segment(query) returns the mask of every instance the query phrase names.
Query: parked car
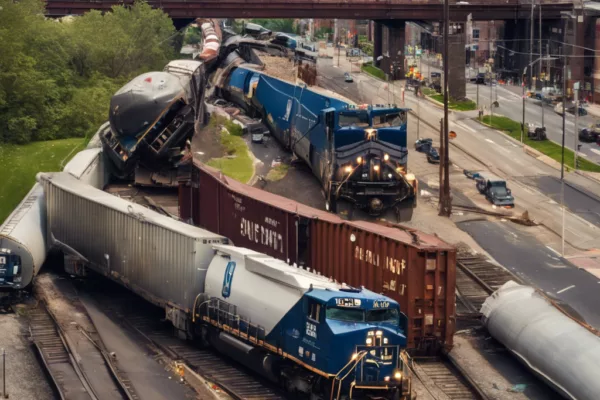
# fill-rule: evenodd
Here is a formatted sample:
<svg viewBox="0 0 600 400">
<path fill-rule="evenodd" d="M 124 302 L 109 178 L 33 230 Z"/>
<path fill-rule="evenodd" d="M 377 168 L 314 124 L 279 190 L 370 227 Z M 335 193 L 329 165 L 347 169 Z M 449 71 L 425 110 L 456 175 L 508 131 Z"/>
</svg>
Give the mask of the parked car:
<svg viewBox="0 0 600 400">
<path fill-rule="evenodd" d="M 506 182 L 502 179 L 491 175 L 486 174 L 485 176 L 481 176 L 476 179 L 476 186 L 480 193 L 484 194 L 487 200 L 491 202 L 494 205 L 509 208 L 514 207 L 514 198 L 511 193 L 511 190 L 507 186 Z"/>
<path fill-rule="evenodd" d="M 439 164 L 440 162 L 440 157 L 439 153 L 436 148 L 432 147 L 430 147 L 430 149 L 428 153 L 427 154 L 427 161 L 430 163 L 435 164 Z"/>
<path fill-rule="evenodd" d="M 547 140 L 546 127 L 535 126 L 534 124 L 528 123 L 527 126 L 528 127 L 527 134 L 528 138 L 529 138 L 536 141 L 540 141 Z"/>
<path fill-rule="evenodd" d="M 345 82 L 353 82 L 353 79 L 351 75 L 347 72 L 345 73 L 344 74 L 344 78 Z"/>
<path fill-rule="evenodd" d="M 415 150 L 419 152 L 428 153 L 432 147 L 433 140 L 430 138 L 422 138 L 424 139 L 420 139 L 415 142 Z"/>
<path fill-rule="evenodd" d="M 579 140 L 582 142 L 594 143 L 600 140 L 600 133 L 592 128 L 584 128 L 579 131 Z"/>
</svg>

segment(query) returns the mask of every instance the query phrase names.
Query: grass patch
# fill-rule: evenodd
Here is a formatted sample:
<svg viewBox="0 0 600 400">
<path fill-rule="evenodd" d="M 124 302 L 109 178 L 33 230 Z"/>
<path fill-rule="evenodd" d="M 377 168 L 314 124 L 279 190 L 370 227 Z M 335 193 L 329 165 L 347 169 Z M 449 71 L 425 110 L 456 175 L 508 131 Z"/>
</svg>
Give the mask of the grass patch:
<svg viewBox="0 0 600 400">
<path fill-rule="evenodd" d="M 35 175 L 39 172 L 59 171 L 69 159 L 79 151 L 83 149 L 84 139 L 80 138 L 35 142 L 24 145 L 0 144 L 0 180 L 1 184 L 0 197 L 0 224 L 11 213 L 35 183 Z"/>
<path fill-rule="evenodd" d="M 386 79 L 385 73 L 380 69 L 376 67 L 369 63 L 368 64 L 364 64 L 361 66 L 361 70 L 366 73 L 371 75 L 377 78 L 384 80 Z"/>
<path fill-rule="evenodd" d="M 513 138 L 520 141 L 521 135 L 521 123 L 502 116 L 493 116 L 490 122 L 490 115 L 483 117 L 481 122 L 494 128 L 504 132 Z M 561 162 L 562 154 L 562 147 L 556 143 L 549 140 L 543 141 L 535 141 L 528 138 L 525 131 L 523 138 L 525 144 L 537 150 L 558 162 Z M 579 156 L 578 160 L 580 170 L 592 172 L 600 172 L 600 165 L 591 162 Z M 574 167 L 574 153 L 572 150 L 565 148 L 565 167 L 569 170 Z"/>
<path fill-rule="evenodd" d="M 462 111 L 466 111 L 475 110 L 477 107 L 476 103 L 472 101 L 467 99 L 468 100 L 457 101 L 451 98 L 449 100 L 448 108 L 452 110 Z M 439 94 L 434 90 L 430 88 L 423 87 L 422 90 L 423 94 L 443 104 L 444 100 L 443 94 Z"/>
<path fill-rule="evenodd" d="M 269 171 L 266 177 L 266 180 L 271 181 L 278 181 L 284 178 L 289 170 L 290 166 L 282 163 Z"/>
<path fill-rule="evenodd" d="M 226 129 L 221 130 L 220 135 L 220 142 L 225 151 L 226 155 L 222 157 L 209 160 L 207 164 L 222 171 L 225 175 L 244 183 L 247 183 L 253 175 L 253 162 L 250 156 L 247 145 L 242 137 L 242 128 L 238 125 L 222 117 L 213 117 L 209 123 L 211 126 L 223 125 Z"/>
</svg>

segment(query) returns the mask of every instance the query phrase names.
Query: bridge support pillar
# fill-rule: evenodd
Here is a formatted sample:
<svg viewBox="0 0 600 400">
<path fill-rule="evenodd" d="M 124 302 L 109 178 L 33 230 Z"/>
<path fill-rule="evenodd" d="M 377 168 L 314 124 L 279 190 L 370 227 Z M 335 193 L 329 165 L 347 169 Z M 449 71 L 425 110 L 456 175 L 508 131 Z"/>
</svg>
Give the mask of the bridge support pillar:
<svg viewBox="0 0 600 400">
<path fill-rule="evenodd" d="M 380 63 L 378 59 L 382 54 L 382 39 L 383 25 L 377 21 L 373 21 L 373 25 L 374 47 L 374 52 L 373 56 L 374 60 L 373 62 L 375 66 L 379 67 Z"/>
<path fill-rule="evenodd" d="M 449 66 L 448 88 L 450 97 L 454 99 L 464 99 L 466 96 L 466 80 L 465 76 L 466 58 L 466 52 L 465 48 L 466 42 L 464 24 L 451 24 L 458 27 L 455 29 L 451 26 L 449 41 L 449 53 L 448 58 Z"/>
<path fill-rule="evenodd" d="M 387 22 L 385 26 L 383 26 L 381 38 L 381 54 L 383 57 L 380 62 L 379 66 L 390 80 L 405 79 L 405 57 L 404 53 L 405 43 L 405 21 L 396 21 Z"/>
</svg>

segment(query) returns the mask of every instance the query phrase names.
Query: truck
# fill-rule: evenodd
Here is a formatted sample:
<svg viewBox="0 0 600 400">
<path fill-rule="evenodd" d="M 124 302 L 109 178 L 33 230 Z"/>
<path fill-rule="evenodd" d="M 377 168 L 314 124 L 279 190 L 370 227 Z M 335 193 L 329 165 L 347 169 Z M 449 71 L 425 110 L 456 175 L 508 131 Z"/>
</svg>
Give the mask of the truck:
<svg viewBox="0 0 600 400">
<path fill-rule="evenodd" d="M 494 205 L 509 208 L 514 207 L 514 198 L 512 195 L 511 191 L 507 186 L 506 181 L 496 176 L 488 174 L 482 175 L 481 173 L 477 179 L 476 177 L 476 186 L 479 192 L 485 195 L 486 199 Z"/>
<path fill-rule="evenodd" d="M 407 169 L 408 152 L 407 147 L 407 109 L 391 104 L 385 105 L 355 104 L 349 100 L 320 88 L 284 81 L 264 73 L 248 65 L 242 64 L 232 70 L 221 87 L 221 94 L 254 116 L 261 116 L 269 128 L 273 137 L 307 164 L 322 185 L 326 198 L 325 207 L 328 211 L 337 212 L 338 202 L 343 200 L 351 204 L 350 214 L 354 209 L 364 210 L 375 217 L 388 209 L 394 209 L 398 220 L 409 220 L 416 205 L 417 180 Z"/>
</svg>

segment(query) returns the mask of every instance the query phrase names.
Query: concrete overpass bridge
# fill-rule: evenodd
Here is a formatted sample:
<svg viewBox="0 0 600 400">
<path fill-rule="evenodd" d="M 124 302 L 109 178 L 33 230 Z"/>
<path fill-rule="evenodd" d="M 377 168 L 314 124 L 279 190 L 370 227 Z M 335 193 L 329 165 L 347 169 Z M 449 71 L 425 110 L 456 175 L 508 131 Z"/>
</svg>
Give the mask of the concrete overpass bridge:
<svg viewBox="0 0 600 400">
<path fill-rule="evenodd" d="M 161 8 L 173 18 L 195 18 L 200 17 L 223 18 L 323 18 L 384 20 L 389 19 L 412 20 L 442 20 L 443 4 L 440 0 L 258 0 L 149 0 L 149 4 L 157 8 Z M 461 1 L 451 0 L 450 9 L 450 20 L 464 21 L 470 13 L 474 20 L 525 19 L 529 18 L 531 10 L 531 0 L 469 0 Z M 133 4 L 133 0 L 116 1 L 106 0 L 46 0 L 48 16 L 61 16 L 73 14 L 81 14 L 91 9 L 108 10 L 114 5 Z M 551 19 L 560 18 L 560 12 L 571 10 L 576 0 L 541 0 L 544 10 L 544 18 Z M 533 0 L 538 5 L 540 0 Z"/>
<path fill-rule="evenodd" d="M 314 18 L 369 19 L 375 21 L 374 40 L 374 55 L 379 67 L 394 80 L 405 77 L 405 25 L 407 21 L 419 21 L 438 25 L 441 33 L 443 14 L 443 2 L 439 0 L 147 0 L 151 6 L 162 9 L 173 18 L 176 26 L 181 27 L 197 17 L 218 18 Z M 460 98 L 466 95 L 464 70 L 466 58 L 466 46 L 465 24 L 469 15 L 474 20 L 491 21 L 504 21 L 505 51 L 500 57 L 510 58 L 515 71 L 521 71 L 528 62 L 529 45 L 536 53 L 537 40 L 532 44 L 518 39 L 529 38 L 530 27 L 533 22 L 534 38 L 538 37 L 538 23 L 537 12 L 540 2 L 543 10 L 542 37 L 559 42 L 563 40 L 561 13 L 573 11 L 577 7 L 581 7 L 581 0 L 450 0 L 450 20 L 453 26 L 458 26 L 449 39 L 449 88 L 451 97 Z M 130 5 L 135 0 L 46 0 L 46 15 L 57 16 L 82 14 L 92 9 L 108 11 L 115 5 Z M 567 30 L 570 37 L 577 37 L 577 46 L 595 47 L 596 25 L 595 16 L 575 25 L 572 21 Z M 575 57 L 571 65 L 569 86 L 575 81 L 584 81 L 584 59 Z M 535 17 L 531 23 L 532 2 L 536 5 Z M 583 49 L 577 48 L 574 55 L 583 56 Z"/>
</svg>

